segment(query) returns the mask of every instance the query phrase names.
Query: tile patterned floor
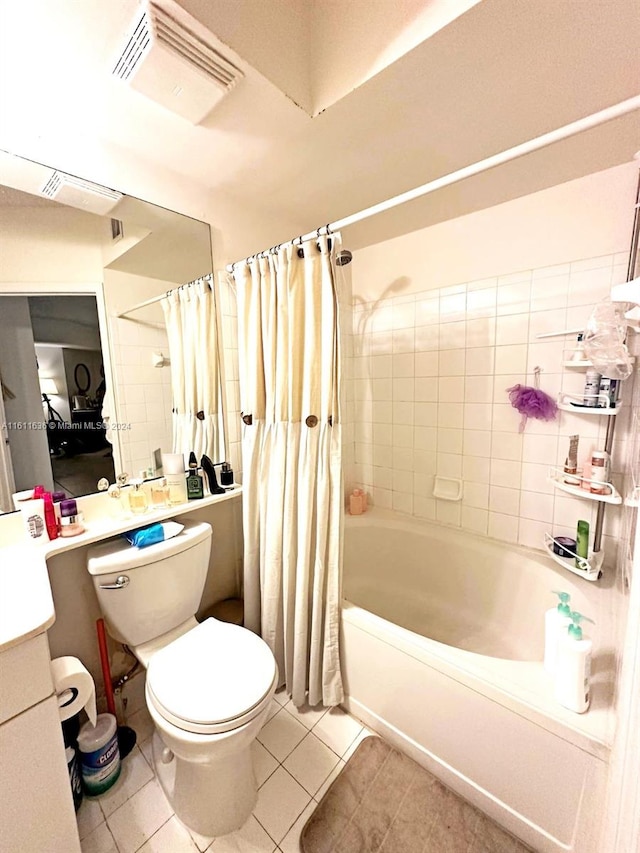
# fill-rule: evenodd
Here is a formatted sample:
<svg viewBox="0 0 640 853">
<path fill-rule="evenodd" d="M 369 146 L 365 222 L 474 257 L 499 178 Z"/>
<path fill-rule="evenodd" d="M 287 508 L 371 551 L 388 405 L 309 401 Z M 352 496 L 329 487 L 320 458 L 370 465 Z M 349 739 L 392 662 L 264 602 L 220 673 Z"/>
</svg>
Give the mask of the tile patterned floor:
<svg viewBox="0 0 640 853">
<path fill-rule="evenodd" d="M 145 709 L 127 718 L 127 723 L 137 731 L 139 744 L 123 764 L 121 777 L 112 789 L 98 799 L 85 799 L 78 813 L 78 821 L 83 853 L 244 853 L 300 853 L 299 838 L 304 825 L 331 783 L 362 739 L 371 733 L 341 709 L 297 709 L 281 691 L 276 696 L 270 709 L 270 716 L 253 747 L 254 766 L 259 788 L 257 805 L 246 823 L 238 832 L 214 839 L 203 837 L 186 829 L 174 815 L 154 775 L 151 754 L 152 722 Z"/>
</svg>

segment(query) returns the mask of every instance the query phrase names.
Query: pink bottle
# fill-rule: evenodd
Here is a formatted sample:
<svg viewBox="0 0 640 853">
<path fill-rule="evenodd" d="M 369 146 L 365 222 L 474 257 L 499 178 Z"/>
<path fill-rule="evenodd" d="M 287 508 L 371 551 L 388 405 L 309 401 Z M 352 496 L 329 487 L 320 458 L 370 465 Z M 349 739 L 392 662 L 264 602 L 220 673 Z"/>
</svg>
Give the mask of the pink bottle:
<svg viewBox="0 0 640 853">
<path fill-rule="evenodd" d="M 366 506 L 363 495 L 362 490 L 355 488 L 349 498 L 349 511 L 351 515 L 360 515 L 366 510 Z"/>
</svg>

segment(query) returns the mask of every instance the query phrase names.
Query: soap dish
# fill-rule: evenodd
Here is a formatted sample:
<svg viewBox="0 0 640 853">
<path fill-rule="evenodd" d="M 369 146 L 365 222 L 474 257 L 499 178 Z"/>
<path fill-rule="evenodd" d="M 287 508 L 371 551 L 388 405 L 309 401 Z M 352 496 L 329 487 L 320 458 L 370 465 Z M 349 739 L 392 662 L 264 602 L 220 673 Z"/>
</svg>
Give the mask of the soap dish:
<svg viewBox="0 0 640 853">
<path fill-rule="evenodd" d="M 434 479 L 433 497 L 444 500 L 455 501 L 460 501 L 462 498 L 462 480 L 451 478 L 442 477 L 436 475 Z"/>
</svg>

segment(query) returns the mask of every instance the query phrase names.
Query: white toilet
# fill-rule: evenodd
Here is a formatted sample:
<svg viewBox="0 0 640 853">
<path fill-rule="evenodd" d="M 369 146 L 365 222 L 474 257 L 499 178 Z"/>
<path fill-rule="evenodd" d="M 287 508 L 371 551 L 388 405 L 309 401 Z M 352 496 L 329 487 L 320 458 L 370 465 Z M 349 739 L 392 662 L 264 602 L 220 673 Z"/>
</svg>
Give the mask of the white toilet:
<svg viewBox="0 0 640 853">
<path fill-rule="evenodd" d="M 146 702 L 162 743 L 154 735 L 154 761 L 159 779 L 178 817 L 190 828 L 206 836 L 224 835 L 242 826 L 256 804 L 257 788 L 249 748 L 265 721 L 278 679 L 276 661 L 265 642 L 249 630 L 210 618 L 198 625 L 195 618 L 205 584 L 209 562 L 212 528 L 206 523 L 190 524 L 175 538 L 139 550 L 120 538 L 89 549 L 88 565 L 110 636 L 129 646 L 147 670 Z"/>
</svg>

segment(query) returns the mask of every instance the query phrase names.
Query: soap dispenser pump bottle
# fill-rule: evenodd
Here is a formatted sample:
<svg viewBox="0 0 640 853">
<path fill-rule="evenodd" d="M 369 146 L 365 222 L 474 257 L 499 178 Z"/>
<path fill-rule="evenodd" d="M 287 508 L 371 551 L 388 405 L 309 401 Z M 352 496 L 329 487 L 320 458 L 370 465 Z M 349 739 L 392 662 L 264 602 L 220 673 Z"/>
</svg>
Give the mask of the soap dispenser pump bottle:
<svg viewBox="0 0 640 853">
<path fill-rule="evenodd" d="M 576 611 L 571 611 L 571 622 L 566 631 L 562 633 L 559 641 L 555 679 L 555 697 L 559 704 L 577 713 L 583 713 L 588 709 L 590 702 L 590 684 L 592 641 L 584 636 L 580 623 L 584 621 L 594 622 Z"/>
<path fill-rule="evenodd" d="M 544 667 L 549 673 L 554 673 L 556 669 L 557 651 L 561 636 L 571 623 L 570 597 L 569 593 L 553 590 L 553 594 L 557 595 L 559 599 L 557 606 L 551 608 L 545 612 L 545 634 Z"/>
</svg>

